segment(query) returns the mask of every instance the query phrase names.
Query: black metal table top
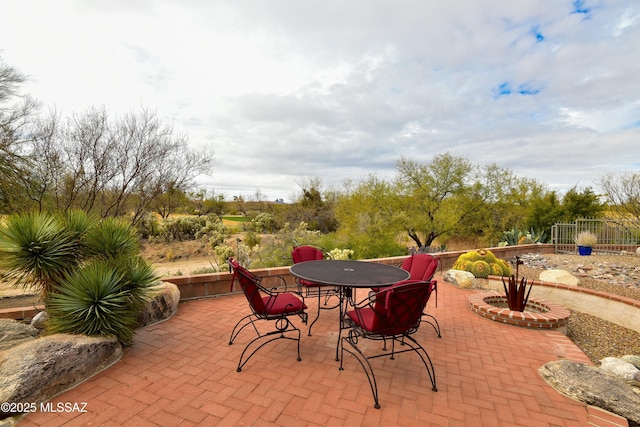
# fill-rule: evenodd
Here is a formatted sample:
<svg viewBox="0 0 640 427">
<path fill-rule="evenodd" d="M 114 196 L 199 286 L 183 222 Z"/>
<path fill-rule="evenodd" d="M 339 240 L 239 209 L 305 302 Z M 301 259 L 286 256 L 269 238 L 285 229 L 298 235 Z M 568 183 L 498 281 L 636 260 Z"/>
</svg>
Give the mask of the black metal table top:
<svg viewBox="0 0 640 427">
<path fill-rule="evenodd" d="M 407 280 L 410 276 L 409 272 L 398 267 L 371 262 L 350 260 L 318 260 L 298 263 L 290 267 L 291 274 L 299 278 L 312 282 L 335 286 L 341 286 L 357 288 L 378 287 L 388 286 L 400 281 Z"/>
</svg>

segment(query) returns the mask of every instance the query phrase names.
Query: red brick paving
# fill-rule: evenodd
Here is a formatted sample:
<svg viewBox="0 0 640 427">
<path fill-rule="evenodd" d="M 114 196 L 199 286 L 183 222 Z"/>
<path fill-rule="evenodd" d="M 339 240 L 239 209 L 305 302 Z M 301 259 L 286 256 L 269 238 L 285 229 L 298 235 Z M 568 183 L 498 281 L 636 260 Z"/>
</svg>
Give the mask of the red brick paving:
<svg viewBox="0 0 640 427">
<path fill-rule="evenodd" d="M 87 413 L 33 413 L 22 419 L 18 426 L 190 426 L 194 425 L 311 426 L 367 425 L 374 426 L 626 426 L 626 421 L 614 415 L 572 400 L 556 392 L 536 372 L 546 362 L 564 358 L 589 363 L 588 359 L 567 337 L 556 331 L 541 331 L 500 324 L 473 314 L 467 307 L 467 298 L 472 291 L 459 289 L 440 280 L 438 309 L 431 301 L 428 309 L 439 319 L 443 338 L 437 338 L 432 328 L 425 324 L 416 336 L 428 351 L 435 365 L 438 392 L 432 392 L 427 373 L 417 356 L 411 352 L 398 355 L 395 360 L 383 358 L 373 360 L 379 387 L 381 409 L 375 409 L 366 376 L 353 357 L 345 353 L 344 371 L 339 371 L 335 356 L 338 310 L 323 311 L 311 338 L 303 328 L 301 346 L 302 362 L 297 362 L 295 342 L 283 340 L 268 344 L 238 373 L 236 367 L 240 353 L 252 332 L 245 329 L 233 346 L 228 345 L 229 334 L 234 324 L 249 308 L 241 294 L 181 303 L 178 314 L 167 321 L 139 329 L 133 347 L 126 349 L 123 358 L 113 366 L 76 387 L 56 397 L 52 402 L 87 402 Z M 313 314 L 314 298 L 308 304 Z"/>
</svg>

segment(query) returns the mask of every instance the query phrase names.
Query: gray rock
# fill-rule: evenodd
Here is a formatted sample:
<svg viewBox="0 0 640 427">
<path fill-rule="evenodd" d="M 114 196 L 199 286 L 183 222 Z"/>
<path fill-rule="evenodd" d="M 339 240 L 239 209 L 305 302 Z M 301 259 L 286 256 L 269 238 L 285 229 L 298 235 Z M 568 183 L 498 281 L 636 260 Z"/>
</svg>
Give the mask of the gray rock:
<svg viewBox="0 0 640 427">
<path fill-rule="evenodd" d="M 634 392 L 634 388 L 615 375 L 596 367 L 566 360 L 561 360 L 548 363 L 539 368 L 538 372 L 546 382 L 559 392 L 571 398 L 603 409 L 628 419 L 631 422 L 640 423 L 640 395 Z"/>
<path fill-rule="evenodd" d="M 82 335 L 55 334 L 33 340 L 0 352 L 0 402 L 31 402 L 36 403 L 45 402 L 60 393 L 71 388 L 108 367 L 121 358 L 123 349 L 115 337 L 90 337 Z M 12 414 L 0 413 L 0 419 Z"/>
<path fill-rule="evenodd" d="M 12 319 L 0 319 L 0 350 L 5 350 L 18 345 L 26 341 L 33 340 L 38 336 L 39 331 L 31 326 Z"/>
<path fill-rule="evenodd" d="M 567 271 L 554 269 L 544 270 L 544 271 L 540 273 L 539 278 L 541 281 L 546 282 L 565 284 L 571 286 L 576 286 L 580 283 L 578 278 L 577 278 Z"/>
<path fill-rule="evenodd" d="M 149 325 L 169 318 L 177 312 L 180 298 L 180 293 L 178 288 L 175 284 L 164 282 L 155 288 L 151 295 L 149 302 L 145 305 L 139 316 L 139 321 L 141 326 Z"/>
<path fill-rule="evenodd" d="M 443 278 L 444 281 L 455 285 L 459 287 L 469 289 L 474 287 L 476 282 L 474 275 L 470 272 L 459 270 L 449 269 L 445 274 Z"/>
<path fill-rule="evenodd" d="M 636 379 L 640 373 L 640 370 L 630 363 L 618 358 L 612 357 L 606 357 L 601 360 L 600 369 L 611 373 L 619 377 L 631 385 L 636 387 L 640 387 L 640 383 L 636 381 Z"/>
<path fill-rule="evenodd" d="M 41 311 L 35 315 L 29 324 L 33 327 L 40 330 L 44 330 L 46 327 L 46 322 L 48 319 L 48 313 L 45 311 Z"/>
<path fill-rule="evenodd" d="M 640 356 L 634 355 L 625 355 L 620 358 L 621 359 L 633 365 L 637 368 L 640 369 Z"/>
</svg>

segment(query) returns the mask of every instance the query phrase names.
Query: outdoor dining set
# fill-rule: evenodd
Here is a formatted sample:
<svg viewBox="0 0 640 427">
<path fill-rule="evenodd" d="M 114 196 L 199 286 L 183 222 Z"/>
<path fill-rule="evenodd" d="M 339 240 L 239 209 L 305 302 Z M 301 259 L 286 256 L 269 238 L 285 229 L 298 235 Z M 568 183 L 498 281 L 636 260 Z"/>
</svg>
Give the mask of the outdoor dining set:
<svg viewBox="0 0 640 427">
<path fill-rule="evenodd" d="M 421 359 L 427 371 L 433 391 L 437 391 L 435 371 L 430 356 L 414 336 L 421 324 L 428 323 L 440 338 L 440 327 L 435 317 L 425 311 L 432 293 L 437 307 L 437 281 L 433 279 L 439 265 L 439 259 L 429 254 L 415 254 L 407 257 L 400 267 L 372 262 L 349 260 L 332 260 L 322 249 L 309 245 L 293 247 L 290 274 L 296 278 L 296 289 L 290 290 L 284 277 L 278 277 L 282 286 L 267 288 L 261 284 L 262 278 L 253 274 L 231 257 L 228 261 L 233 274 L 231 290 L 237 283 L 246 297 L 251 312 L 239 320 L 232 330 L 229 343 L 233 344 L 244 329 L 250 327 L 256 334 L 245 346 L 240 356 L 237 369 L 239 373 L 254 354 L 270 342 L 281 339 L 296 341 L 297 348 L 297 360 L 301 361 L 300 350 L 301 331 L 291 319 L 299 316 L 303 324 L 308 324 L 308 335 L 312 336 L 312 330 L 322 310 L 338 310 L 339 314 L 337 325 L 336 360 L 340 362 L 339 369 L 343 370 L 344 351 L 350 354 L 359 362 L 368 378 L 376 408 L 380 408 L 377 381 L 370 359 L 388 356 L 393 360 L 400 353 L 415 352 Z M 307 299 L 317 299 L 317 309 L 314 319 L 310 322 L 307 303 Z M 380 350 L 371 355 L 371 349 L 361 344 L 368 340 L 383 342 Z"/>
</svg>

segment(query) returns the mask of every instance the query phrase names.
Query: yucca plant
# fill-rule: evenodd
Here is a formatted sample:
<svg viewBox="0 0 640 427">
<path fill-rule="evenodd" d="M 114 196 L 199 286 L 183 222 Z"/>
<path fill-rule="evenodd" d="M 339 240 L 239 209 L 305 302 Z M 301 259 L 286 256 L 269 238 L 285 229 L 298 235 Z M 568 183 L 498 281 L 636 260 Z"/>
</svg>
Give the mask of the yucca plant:
<svg viewBox="0 0 640 427">
<path fill-rule="evenodd" d="M 49 296 L 47 303 L 47 308 L 49 315 L 48 328 L 51 333 L 65 333 L 108 336 L 113 335 L 124 344 L 130 344 L 137 324 L 137 316 L 131 308 L 131 294 L 126 288 L 126 282 L 124 274 L 116 269 L 106 261 L 100 260 L 91 262 L 83 268 L 76 271 L 60 284 L 56 286 L 56 291 Z"/>
<path fill-rule="evenodd" d="M 114 218 L 106 218 L 91 227 L 87 232 L 85 237 L 87 250 L 89 256 L 105 259 L 112 259 L 136 257 L 139 253 L 140 248 L 136 230 L 123 220 Z"/>
<path fill-rule="evenodd" d="M 76 236 L 66 228 L 60 218 L 40 213 L 31 213 L 19 215 L 10 215 L 0 229 L 0 269 L 4 271 L 7 279 L 13 281 L 15 285 L 25 288 L 35 287 L 41 294 L 44 299 L 52 292 L 56 284 L 60 283 L 72 270 L 78 266 L 82 258 L 80 247 Z"/>
<path fill-rule="evenodd" d="M 134 229 L 126 222 L 116 219 L 99 220 L 80 211 L 70 211 L 69 213 L 52 215 L 39 213 L 10 216 L 0 228 L 0 269 L 5 270 L 7 278 L 24 287 L 35 286 L 39 288 L 48 311 L 51 332 L 76 333 L 94 335 L 114 335 L 126 345 L 131 342 L 141 308 L 146 300 L 147 290 L 159 281 L 152 268 L 139 255 L 138 239 Z"/>
</svg>

